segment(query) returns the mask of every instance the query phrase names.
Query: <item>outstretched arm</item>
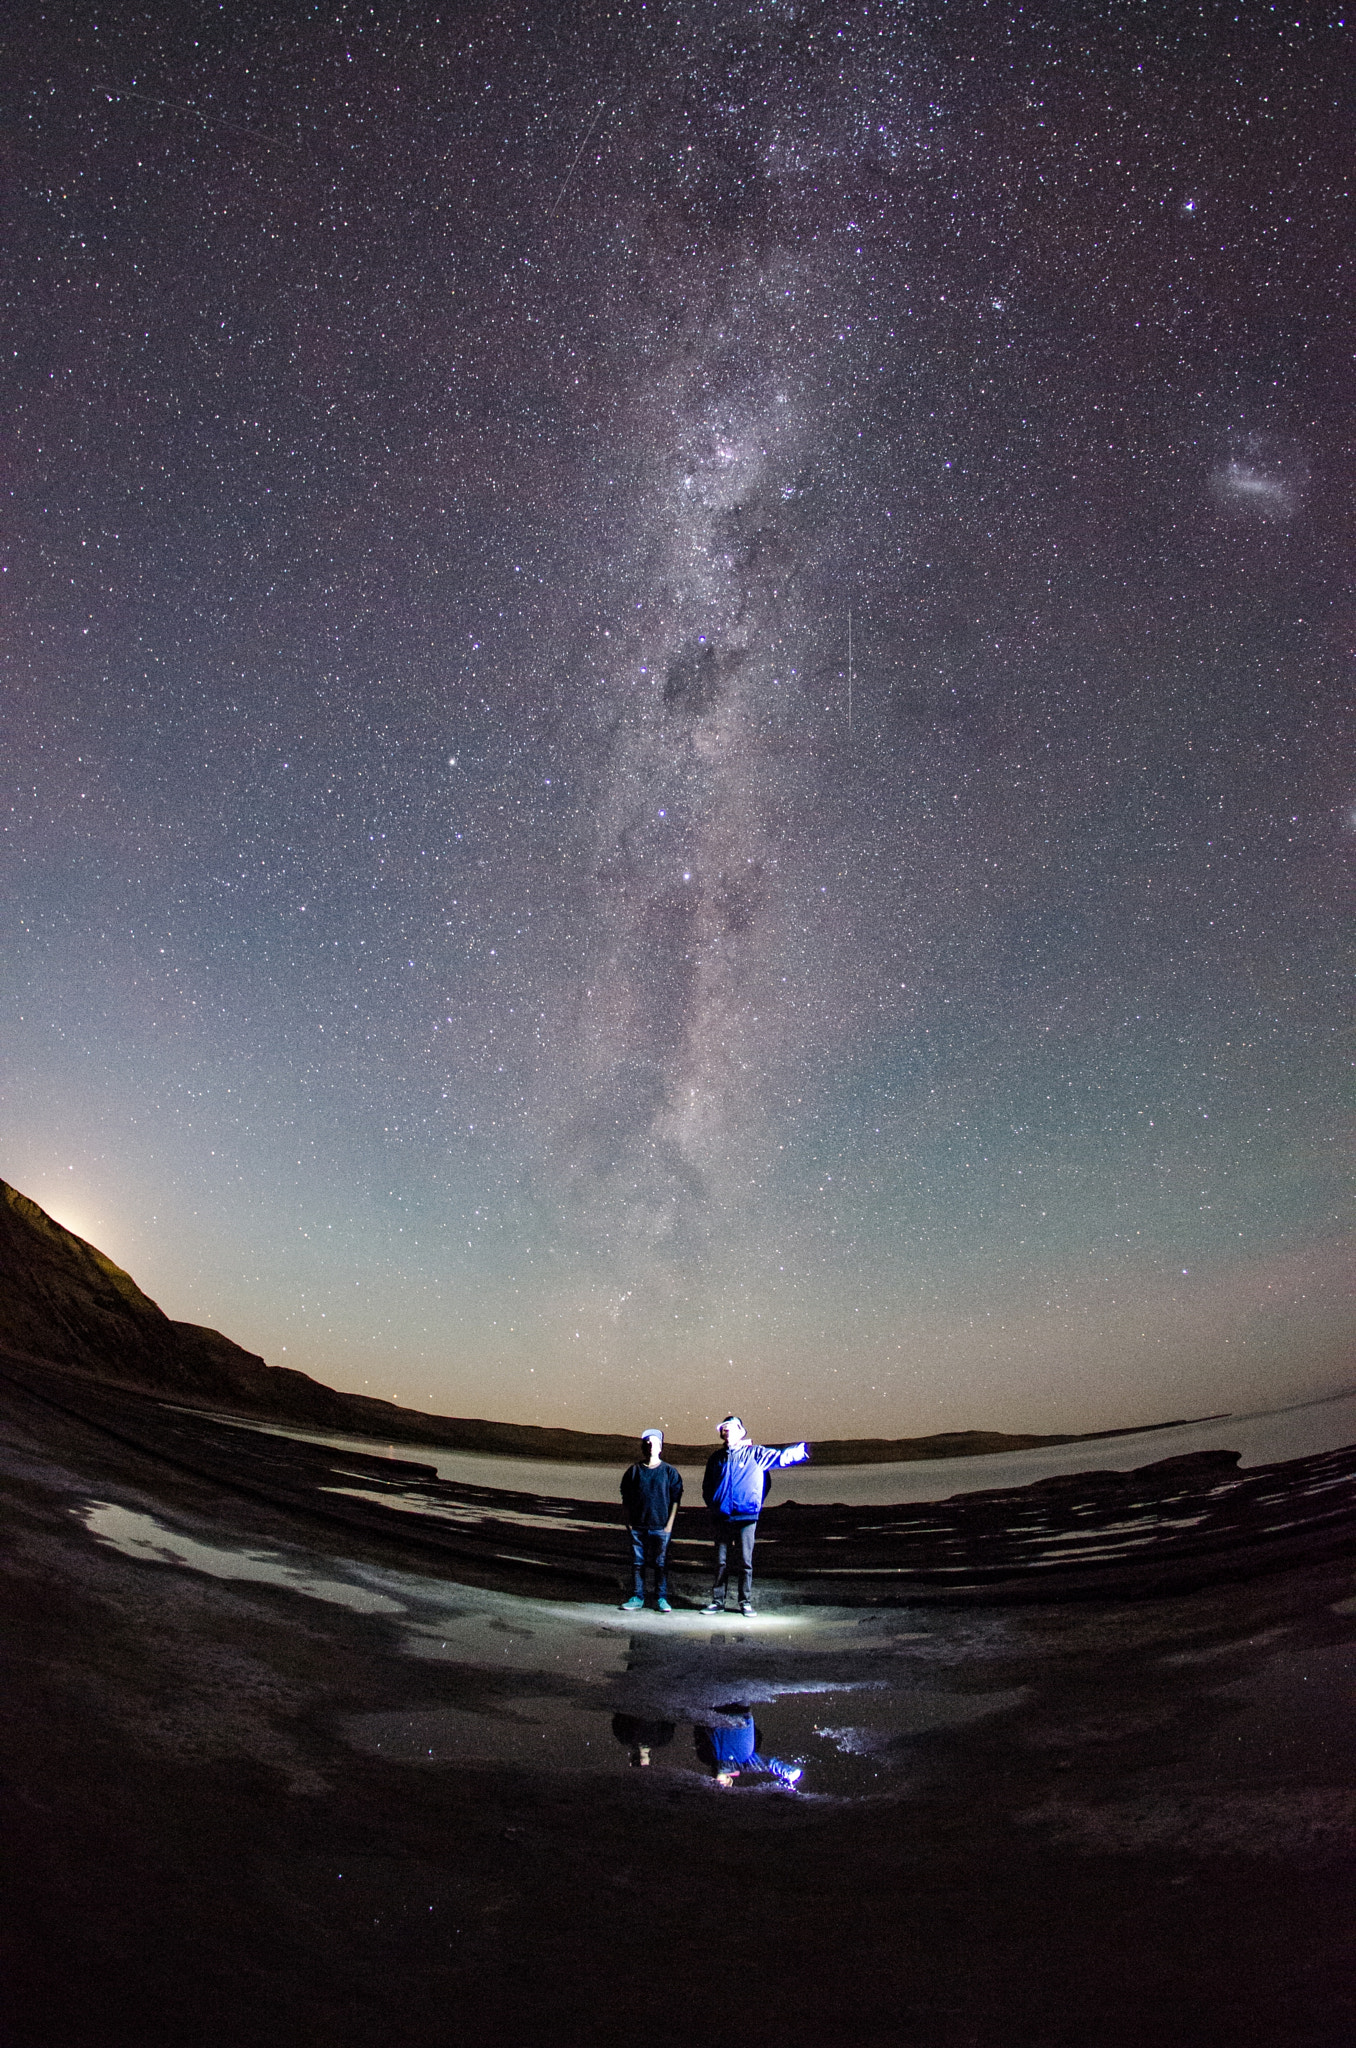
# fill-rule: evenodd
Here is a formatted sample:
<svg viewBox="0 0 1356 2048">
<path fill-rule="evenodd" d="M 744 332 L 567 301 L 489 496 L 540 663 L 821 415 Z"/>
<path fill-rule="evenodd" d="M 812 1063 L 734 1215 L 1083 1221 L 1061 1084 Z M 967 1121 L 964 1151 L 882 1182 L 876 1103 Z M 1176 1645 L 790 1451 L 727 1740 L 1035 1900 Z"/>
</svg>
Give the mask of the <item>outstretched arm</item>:
<svg viewBox="0 0 1356 2048">
<path fill-rule="evenodd" d="M 809 1459 L 809 1444 L 803 1441 L 786 1447 L 779 1452 L 777 1461 L 780 1466 L 784 1467 L 805 1462 Z"/>
</svg>

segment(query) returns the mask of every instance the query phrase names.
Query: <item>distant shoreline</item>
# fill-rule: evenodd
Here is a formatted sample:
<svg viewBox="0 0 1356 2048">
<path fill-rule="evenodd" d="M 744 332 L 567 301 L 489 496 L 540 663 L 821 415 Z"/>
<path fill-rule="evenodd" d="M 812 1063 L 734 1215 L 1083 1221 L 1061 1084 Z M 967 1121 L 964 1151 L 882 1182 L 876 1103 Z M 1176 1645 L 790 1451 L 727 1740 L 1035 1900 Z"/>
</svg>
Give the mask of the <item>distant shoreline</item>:
<svg viewBox="0 0 1356 2048">
<path fill-rule="evenodd" d="M 276 1426 L 461 1453 L 586 1466 L 626 1463 L 636 1455 L 637 1436 L 579 1431 L 567 1428 L 425 1414 L 390 1403 L 327 1389 L 335 1402 L 353 1405 L 350 1421 L 323 1422 L 219 1402 L 179 1400 L 175 1404 Z M 1013 1433 L 977 1430 L 934 1433 L 920 1438 L 812 1439 L 812 1462 L 819 1467 L 896 1464 L 984 1457 L 1075 1443 L 1091 1443 L 1152 1433 L 1228 1417 L 1228 1410 L 1216 1413 L 1082 1433 Z M 670 1462 L 691 1466 L 702 1464 L 716 1446 L 714 1438 L 700 1443 L 665 1440 L 665 1455 Z"/>
<path fill-rule="evenodd" d="M 271 1366 L 214 1329 L 169 1318 L 107 1255 L 58 1223 L 29 1198 L 0 1179 L 0 1355 L 132 1390 L 181 1406 L 304 1431 L 511 1458 L 588 1466 L 631 1462 L 637 1453 L 637 1435 L 427 1414 L 387 1401 L 336 1390 L 293 1368 Z M 1208 1415 L 1080 1433 L 949 1431 L 918 1437 L 817 1439 L 812 1459 L 819 1467 L 880 1465 L 974 1458 L 1141 1435 L 1225 1417 Z M 700 1444 L 672 1441 L 665 1447 L 673 1463 L 701 1464 L 714 1446 L 714 1436 Z"/>
</svg>

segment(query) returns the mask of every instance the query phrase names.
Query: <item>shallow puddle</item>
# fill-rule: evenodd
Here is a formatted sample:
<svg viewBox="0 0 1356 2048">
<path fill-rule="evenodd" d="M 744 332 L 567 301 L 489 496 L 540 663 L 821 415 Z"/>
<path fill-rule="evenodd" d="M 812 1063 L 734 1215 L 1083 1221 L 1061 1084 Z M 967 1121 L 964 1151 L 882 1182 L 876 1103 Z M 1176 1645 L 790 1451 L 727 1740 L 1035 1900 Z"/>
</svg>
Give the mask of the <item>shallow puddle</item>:
<svg viewBox="0 0 1356 2048">
<path fill-rule="evenodd" d="M 1022 1688 L 977 1692 L 945 1689 L 927 1670 L 951 1624 L 920 1627 L 900 1610 L 870 1616 L 829 1608 L 720 1618 L 689 1611 L 631 1614 L 584 1603 L 538 1602 L 302 1551 L 227 1545 L 116 1503 L 95 1500 L 71 1511 L 97 1542 L 140 1564 L 266 1586 L 393 1623 L 390 1648 L 410 1672 L 410 1706 L 345 1716 L 335 1729 L 347 1747 L 403 1767 L 493 1766 L 571 1773 L 653 1772 L 655 1782 L 707 1782 L 744 1795 L 753 1790 L 846 1798 L 899 1794 L 927 1768 L 918 1739 L 1012 1709 L 1027 1696 Z M 724 1753 L 732 1740 L 742 1747 L 732 1769 Z"/>
<path fill-rule="evenodd" d="M 211 1544 L 169 1528 L 152 1516 L 105 1502 L 95 1502 L 73 1511 L 98 1540 L 126 1556 L 145 1562 L 188 1568 L 215 1578 L 271 1584 L 364 1614 L 402 1612 L 402 1603 L 384 1594 L 289 1563 L 281 1553 L 267 1550 L 244 1550 Z"/>
</svg>

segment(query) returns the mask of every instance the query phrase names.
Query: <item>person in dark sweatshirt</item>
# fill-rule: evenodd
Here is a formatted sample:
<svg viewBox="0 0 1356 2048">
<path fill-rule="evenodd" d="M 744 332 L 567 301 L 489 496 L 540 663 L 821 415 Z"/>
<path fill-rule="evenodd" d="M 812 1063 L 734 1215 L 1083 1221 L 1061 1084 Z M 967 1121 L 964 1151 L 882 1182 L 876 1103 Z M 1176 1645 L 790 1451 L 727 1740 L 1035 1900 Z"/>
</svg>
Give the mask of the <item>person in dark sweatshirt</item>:
<svg viewBox="0 0 1356 2048">
<path fill-rule="evenodd" d="M 620 1491 L 630 1537 L 633 1569 L 633 1593 L 622 1605 L 624 1611 L 637 1611 L 645 1606 L 645 1578 L 648 1565 L 654 1572 L 656 1609 L 662 1613 L 672 1612 L 667 1595 L 667 1551 L 684 1483 L 678 1469 L 662 1460 L 663 1434 L 658 1428 L 641 1433 L 642 1460 L 630 1466 L 621 1478 Z"/>
<path fill-rule="evenodd" d="M 630 1762 L 633 1767 L 644 1768 L 651 1766 L 653 1751 L 672 1743 L 677 1726 L 673 1722 L 633 1716 L 619 1711 L 613 1716 L 612 1731 L 617 1740 L 628 1749 Z"/>
<path fill-rule="evenodd" d="M 740 1609 L 743 1615 L 752 1615 L 752 1560 L 758 1515 L 761 1511 L 771 1469 L 804 1462 L 810 1455 L 805 1441 L 778 1449 L 750 1442 L 740 1417 L 730 1414 L 717 1428 L 724 1447 L 710 1455 L 703 1480 L 703 1496 L 714 1522 L 715 1567 L 712 1597 L 703 1612 L 710 1614 L 724 1612 L 731 1550 L 737 1554 Z"/>
</svg>

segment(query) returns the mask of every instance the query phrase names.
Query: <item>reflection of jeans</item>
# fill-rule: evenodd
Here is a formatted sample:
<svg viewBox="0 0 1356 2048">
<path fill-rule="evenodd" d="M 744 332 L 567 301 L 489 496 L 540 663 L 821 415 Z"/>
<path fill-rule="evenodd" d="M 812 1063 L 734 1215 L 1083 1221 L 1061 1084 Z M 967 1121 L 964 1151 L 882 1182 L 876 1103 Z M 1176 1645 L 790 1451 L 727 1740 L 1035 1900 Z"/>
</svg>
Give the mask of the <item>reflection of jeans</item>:
<svg viewBox="0 0 1356 2048">
<path fill-rule="evenodd" d="M 635 1597 L 644 1597 L 646 1565 L 653 1568 L 655 1579 L 655 1594 L 657 1599 L 667 1598 L 667 1552 L 671 1533 L 665 1529 L 640 1529 L 633 1526 L 629 1531 L 631 1540 L 633 1571 L 633 1592 Z"/>
<path fill-rule="evenodd" d="M 723 1516 L 715 1515 L 715 1572 L 712 1599 L 722 1603 L 726 1595 L 731 1547 L 737 1552 L 739 1596 L 741 1603 L 749 1603 L 752 1590 L 752 1561 L 757 1524 L 755 1520 L 733 1521 Z"/>
</svg>

